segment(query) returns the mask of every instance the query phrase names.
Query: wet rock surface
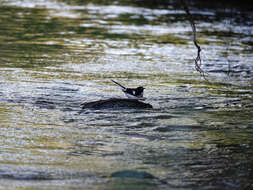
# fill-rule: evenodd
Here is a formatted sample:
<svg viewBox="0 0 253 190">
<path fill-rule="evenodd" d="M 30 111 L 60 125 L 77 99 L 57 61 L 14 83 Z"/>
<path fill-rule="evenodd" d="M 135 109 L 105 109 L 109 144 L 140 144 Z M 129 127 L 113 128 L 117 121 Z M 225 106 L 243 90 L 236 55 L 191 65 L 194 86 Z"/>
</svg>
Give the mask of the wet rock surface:
<svg viewBox="0 0 253 190">
<path fill-rule="evenodd" d="M 108 99 L 89 102 L 86 102 L 82 104 L 82 108 L 85 109 L 114 109 L 127 108 L 144 109 L 149 108 L 153 108 L 152 105 L 143 102 L 137 99 L 118 98 L 117 98 L 112 98 Z"/>
<path fill-rule="evenodd" d="M 129 178 L 144 179 L 151 179 L 155 178 L 152 174 L 145 172 L 140 172 L 132 170 L 125 170 L 121 171 L 115 172 L 111 174 L 111 177 L 124 178 Z"/>
</svg>

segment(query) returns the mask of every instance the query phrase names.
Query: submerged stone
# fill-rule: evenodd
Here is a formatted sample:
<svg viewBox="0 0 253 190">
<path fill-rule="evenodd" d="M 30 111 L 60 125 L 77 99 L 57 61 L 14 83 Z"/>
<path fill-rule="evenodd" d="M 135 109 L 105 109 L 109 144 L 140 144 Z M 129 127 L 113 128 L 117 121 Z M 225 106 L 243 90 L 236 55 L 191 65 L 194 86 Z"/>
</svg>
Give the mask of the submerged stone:
<svg viewBox="0 0 253 190">
<path fill-rule="evenodd" d="M 111 174 L 111 177 L 126 178 L 144 179 L 151 179 L 155 178 L 152 174 L 145 172 L 140 172 L 132 170 L 125 170 L 121 171 L 115 172 Z"/>
<path fill-rule="evenodd" d="M 83 109 L 111 109 L 128 108 L 142 109 L 149 108 L 153 108 L 152 105 L 143 102 L 138 99 L 120 98 L 110 98 L 110 99 L 94 101 L 90 102 L 86 102 L 82 104 L 81 104 Z"/>
</svg>

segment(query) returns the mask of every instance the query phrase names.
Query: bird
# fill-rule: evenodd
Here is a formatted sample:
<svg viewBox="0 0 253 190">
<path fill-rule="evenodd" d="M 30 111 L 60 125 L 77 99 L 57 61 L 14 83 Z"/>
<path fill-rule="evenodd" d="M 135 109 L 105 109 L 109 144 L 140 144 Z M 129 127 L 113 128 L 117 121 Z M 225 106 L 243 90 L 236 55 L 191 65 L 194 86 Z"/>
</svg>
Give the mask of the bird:
<svg viewBox="0 0 253 190">
<path fill-rule="evenodd" d="M 112 83 L 113 82 L 122 88 L 122 90 L 128 98 L 134 99 L 139 98 L 143 98 L 144 90 L 145 88 L 141 86 L 136 88 L 127 88 L 125 87 L 119 83 L 111 79 Z"/>
</svg>

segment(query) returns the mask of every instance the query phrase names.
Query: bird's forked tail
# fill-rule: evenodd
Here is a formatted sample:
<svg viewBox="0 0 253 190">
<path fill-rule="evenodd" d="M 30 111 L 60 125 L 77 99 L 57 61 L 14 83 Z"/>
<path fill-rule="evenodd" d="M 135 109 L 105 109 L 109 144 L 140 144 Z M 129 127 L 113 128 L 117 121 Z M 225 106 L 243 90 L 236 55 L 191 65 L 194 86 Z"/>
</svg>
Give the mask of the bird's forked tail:
<svg viewBox="0 0 253 190">
<path fill-rule="evenodd" d="M 115 81 L 111 79 L 111 81 L 118 85 L 119 86 L 124 89 L 126 89 L 124 86 Z"/>
</svg>

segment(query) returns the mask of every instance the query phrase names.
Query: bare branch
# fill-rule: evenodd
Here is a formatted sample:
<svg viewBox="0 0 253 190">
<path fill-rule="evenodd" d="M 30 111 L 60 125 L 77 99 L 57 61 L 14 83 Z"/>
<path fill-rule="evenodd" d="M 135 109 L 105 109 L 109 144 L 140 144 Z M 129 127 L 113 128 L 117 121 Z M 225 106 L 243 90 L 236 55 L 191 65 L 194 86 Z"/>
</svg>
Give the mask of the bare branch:
<svg viewBox="0 0 253 190">
<path fill-rule="evenodd" d="M 196 29 L 194 21 L 192 15 L 191 15 L 188 7 L 185 1 L 186 0 L 181 0 L 181 2 L 186 13 L 188 19 L 191 25 L 191 26 L 193 33 L 193 40 L 194 44 L 197 49 L 197 55 L 195 59 L 194 58 L 195 65 L 195 69 L 205 78 L 204 72 L 201 68 L 201 66 L 202 62 L 200 52 L 201 54 L 201 48 L 197 42 L 196 31 Z"/>
</svg>

